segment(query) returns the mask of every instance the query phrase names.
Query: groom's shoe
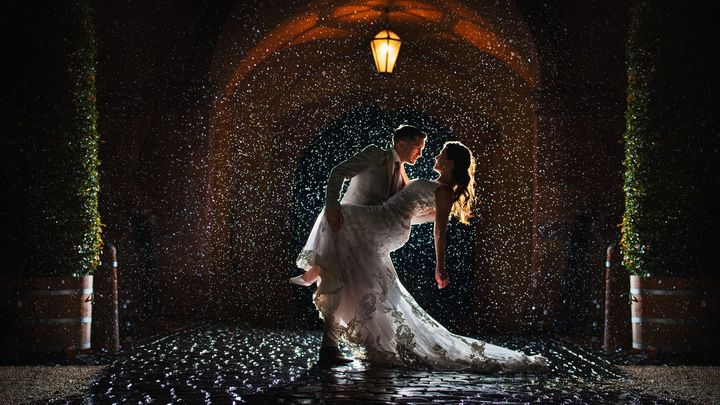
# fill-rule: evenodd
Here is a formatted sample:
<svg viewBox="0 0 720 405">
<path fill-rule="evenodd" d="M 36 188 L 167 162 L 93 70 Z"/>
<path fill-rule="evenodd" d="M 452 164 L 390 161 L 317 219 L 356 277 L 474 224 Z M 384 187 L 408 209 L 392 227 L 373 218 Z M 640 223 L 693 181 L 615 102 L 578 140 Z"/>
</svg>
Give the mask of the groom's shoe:
<svg viewBox="0 0 720 405">
<path fill-rule="evenodd" d="M 318 365 L 325 367 L 330 366 L 346 365 L 353 362 L 353 359 L 345 358 L 337 347 L 321 347 L 319 353 L 319 358 Z"/>
<path fill-rule="evenodd" d="M 309 286 L 313 284 L 305 281 L 302 277 L 304 275 L 298 275 L 300 276 L 293 277 L 289 279 L 290 281 L 290 283 L 301 286 Z"/>
</svg>

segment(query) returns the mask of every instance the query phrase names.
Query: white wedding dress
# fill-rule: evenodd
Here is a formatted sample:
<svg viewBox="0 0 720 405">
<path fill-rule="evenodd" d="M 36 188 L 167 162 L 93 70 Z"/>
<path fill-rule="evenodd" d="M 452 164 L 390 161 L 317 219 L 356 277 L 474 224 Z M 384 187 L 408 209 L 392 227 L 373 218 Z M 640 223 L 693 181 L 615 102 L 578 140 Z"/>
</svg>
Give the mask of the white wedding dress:
<svg viewBox="0 0 720 405">
<path fill-rule="evenodd" d="M 335 334 L 349 346 L 355 357 L 377 365 L 444 370 L 468 370 L 478 372 L 541 372 L 547 370 L 547 360 L 541 356 L 528 356 L 522 353 L 449 332 L 420 307 L 400 282 L 391 260 L 389 253 L 403 246 L 409 239 L 412 218 L 433 218 L 435 191 L 441 184 L 435 181 L 420 179 L 414 181 L 379 206 L 342 205 L 343 225 L 339 233 L 332 232 L 322 211 L 319 216 L 297 261 L 298 266 L 306 270 L 312 265 L 320 266 L 320 277 L 313 301 L 325 322 L 330 322 Z"/>
</svg>

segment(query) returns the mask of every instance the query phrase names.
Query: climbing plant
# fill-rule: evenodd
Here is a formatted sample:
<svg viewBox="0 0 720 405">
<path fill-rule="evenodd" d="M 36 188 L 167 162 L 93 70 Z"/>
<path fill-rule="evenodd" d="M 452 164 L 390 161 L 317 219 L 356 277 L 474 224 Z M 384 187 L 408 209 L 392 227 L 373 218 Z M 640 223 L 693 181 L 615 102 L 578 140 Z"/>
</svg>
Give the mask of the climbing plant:
<svg viewBox="0 0 720 405">
<path fill-rule="evenodd" d="M 90 0 L 73 1 L 24 6 L 25 26 L 16 33 L 15 58 L 10 58 L 12 83 L 8 90 L 12 115 L 10 127 L 3 142 L 7 156 L 4 175 L 11 202 L 5 205 L 11 252 L 9 261 L 15 276 L 44 276 L 49 275 L 78 276 L 92 274 L 98 265 L 102 245 L 100 216 L 98 212 L 99 170 L 95 75 L 96 69 L 96 48 Z"/>
<path fill-rule="evenodd" d="M 643 276 L 714 276 L 715 263 L 710 255 L 720 247 L 714 232 L 720 224 L 715 202 L 711 197 L 719 192 L 718 123 L 713 110 L 718 92 L 717 76 L 705 75 L 708 63 L 716 63 L 718 53 L 713 49 L 702 49 L 696 45 L 699 33 L 692 25 L 701 23 L 702 13 L 687 5 L 677 2 L 656 2 L 648 0 L 636 0 L 632 5 L 627 49 L 628 65 L 628 80 L 625 141 L 624 178 L 625 208 L 622 226 L 622 247 L 625 265 L 632 274 Z"/>
</svg>

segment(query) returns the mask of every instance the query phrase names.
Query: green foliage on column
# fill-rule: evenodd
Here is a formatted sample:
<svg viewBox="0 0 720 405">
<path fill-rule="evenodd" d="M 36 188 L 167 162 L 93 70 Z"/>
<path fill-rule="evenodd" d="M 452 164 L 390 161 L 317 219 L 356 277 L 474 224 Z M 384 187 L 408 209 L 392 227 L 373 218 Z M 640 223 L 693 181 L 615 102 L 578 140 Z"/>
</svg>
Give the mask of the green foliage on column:
<svg viewBox="0 0 720 405">
<path fill-rule="evenodd" d="M 695 27 L 704 23 L 702 12 L 682 2 L 661 2 L 638 0 L 633 3 L 628 41 L 628 103 L 626 117 L 624 176 L 625 210 L 623 221 L 622 247 L 625 265 L 632 274 L 643 276 L 713 276 L 718 260 L 710 256 L 719 250 L 717 232 L 719 225 L 717 203 L 709 197 L 718 191 L 719 175 L 717 114 L 713 106 L 717 104 L 717 76 L 708 71 L 708 65 L 717 62 L 717 50 L 696 45 L 703 33 Z"/>
<path fill-rule="evenodd" d="M 18 38 L 13 38 L 14 53 L 10 59 L 12 82 L 8 89 L 11 106 L 10 129 L 5 140 L 5 174 L 11 198 L 7 204 L 10 253 L 6 271 L 16 276 L 79 276 L 92 274 L 98 265 L 102 246 L 100 217 L 98 212 L 99 170 L 95 76 L 96 50 L 90 0 L 74 0 L 38 5 L 28 3 L 17 15 L 24 26 L 16 32 Z"/>
<path fill-rule="evenodd" d="M 95 85 L 96 73 L 96 47 L 90 0 L 75 0 L 71 6 L 70 44 L 76 44 L 68 56 L 69 73 L 74 84 L 72 104 L 75 108 L 75 114 L 68 113 L 68 126 L 72 137 L 72 132 L 76 132 L 77 141 L 72 149 L 73 165 L 79 166 L 77 175 L 68 177 L 67 181 L 70 189 L 79 196 L 79 205 L 73 204 L 72 208 L 77 212 L 76 221 L 68 221 L 67 236 L 72 245 L 72 253 L 68 258 L 69 269 L 74 274 L 91 274 L 100 263 L 100 254 L 102 246 L 101 225 L 98 209 L 99 179 L 99 165 L 98 150 L 99 136 L 97 130 L 96 89 Z"/>
</svg>

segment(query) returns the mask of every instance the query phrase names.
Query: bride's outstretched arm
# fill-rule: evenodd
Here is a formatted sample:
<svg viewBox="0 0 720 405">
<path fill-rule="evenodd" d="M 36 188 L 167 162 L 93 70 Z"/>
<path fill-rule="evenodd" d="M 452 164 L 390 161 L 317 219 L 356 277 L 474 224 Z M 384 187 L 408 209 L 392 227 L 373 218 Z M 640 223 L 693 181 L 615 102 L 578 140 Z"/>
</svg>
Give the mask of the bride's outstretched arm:
<svg viewBox="0 0 720 405">
<path fill-rule="evenodd" d="M 436 189 L 435 208 L 434 238 L 436 258 L 436 266 L 435 277 L 439 288 L 443 288 L 449 284 L 449 275 L 445 268 L 446 238 L 446 231 L 449 219 L 449 216 L 452 204 L 452 191 L 449 187 L 443 186 Z"/>
</svg>

